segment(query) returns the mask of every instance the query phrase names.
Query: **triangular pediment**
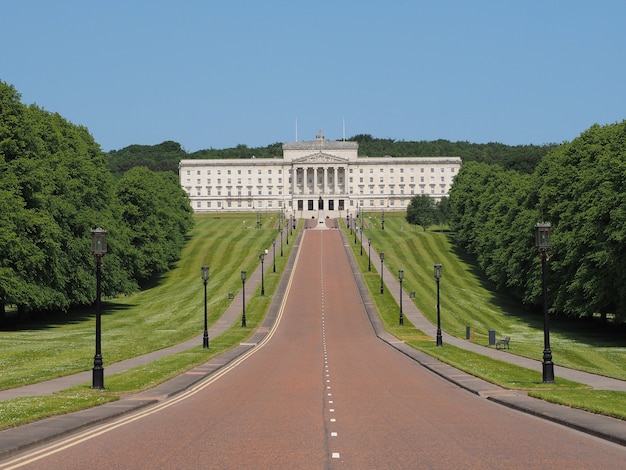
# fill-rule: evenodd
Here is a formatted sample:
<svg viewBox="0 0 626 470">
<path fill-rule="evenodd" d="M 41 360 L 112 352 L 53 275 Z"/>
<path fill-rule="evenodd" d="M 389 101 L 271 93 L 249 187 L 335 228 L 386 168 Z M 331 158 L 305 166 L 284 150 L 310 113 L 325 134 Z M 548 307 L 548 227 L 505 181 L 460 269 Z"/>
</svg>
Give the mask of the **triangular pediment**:
<svg viewBox="0 0 626 470">
<path fill-rule="evenodd" d="M 348 162 L 347 158 L 343 158 L 333 155 L 322 152 L 317 153 L 294 159 L 292 163 L 340 163 L 344 164 Z"/>
</svg>

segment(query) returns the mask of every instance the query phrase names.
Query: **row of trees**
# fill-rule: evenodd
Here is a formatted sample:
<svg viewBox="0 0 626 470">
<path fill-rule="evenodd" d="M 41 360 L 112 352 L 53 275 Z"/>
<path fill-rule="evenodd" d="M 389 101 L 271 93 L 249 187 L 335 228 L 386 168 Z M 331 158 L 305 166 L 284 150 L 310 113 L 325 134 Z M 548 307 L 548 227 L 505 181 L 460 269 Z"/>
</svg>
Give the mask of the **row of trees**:
<svg viewBox="0 0 626 470">
<path fill-rule="evenodd" d="M 396 157 L 460 156 L 464 162 L 477 161 L 493 164 L 499 164 L 505 167 L 528 173 L 532 172 L 538 163 L 556 145 L 535 146 L 531 145 L 509 146 L 497 143 L 479 144 L 441 140 L 430 142 L 397 141 L 389 139 L 378 139 L 366 134 L 359 134 L 347 140 L 359 142 L 359 155 L 374 157 L 389 155 Z M 155 171 L 171 171 L 177 173 L 179 163 L 181 159 L 234 159 L 255 157 L 260 158 L 276 158 L 282 156 L 282 143 L 278 142 L 264 147 L 251 148 L 241 144 L 233 148 L 200 150 L 188 154 L 178 142 L 166 141 L 157 145 L 133 145 L 109 152 L 108 156 L 109 166 L 114 174 L 120 175 L 134 166 L 146 166 Z"/>
<path fill-rule="evenodd" d="M 476 257 L 481 268 L 499 288 L 507 290 L 528 304 L 539 305 L 541 297 L 540 271 L 537 252 L 534 246 L 533 227 L 536 222 L 545 221 L 552 223 L 552 248 L 550 252 L 549 288 L 551 309 L 556 313 L 575 317 L 614 314 L 617 319 L 626 320 L 626 273 L 623 268 L 626 263 L 626 121 L 606 126 L 595 125 L 571 142 L 555 148 L 542 160 L 533 173 L 526 174 L 483 163 L 471 162 L 463 165 L 450 192 L 451 226 L 457 243 Z"/>
<path fill-rule="evenodd" d="M 179 256 L 186 234 L 193 225 L 192 211 L 175 175 L 171 173 L 154 173 L 144 167 L 135 168 L 116 180 L 108 168 L 105 156 L 86 128 L 69 123 L 58 114 L 48 112 L 34 105 L 25 107 L 14 87 L 0 81 L 0 319 L 4 318 L 5 304 L 18 305 L 21 310 L 58 310 L 91 303 L 95 297 L 94 261 L 91 252 L 91 229 L 102 225 L 109 233 L 109 252 L 105 260 L 107 272 L 103 282 L 103 292 L 107 295 L 133 292 L 145 280 L 167 269 Z"/>
</svg>

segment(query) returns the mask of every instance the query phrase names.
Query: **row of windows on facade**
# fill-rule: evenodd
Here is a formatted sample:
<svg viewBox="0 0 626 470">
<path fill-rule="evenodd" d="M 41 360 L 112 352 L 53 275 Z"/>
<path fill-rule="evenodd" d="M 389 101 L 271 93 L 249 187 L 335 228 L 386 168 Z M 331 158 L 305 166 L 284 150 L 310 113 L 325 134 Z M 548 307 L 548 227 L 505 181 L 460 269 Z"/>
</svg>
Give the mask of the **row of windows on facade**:
<svg viewBox="0 0 626 470">
<path fill-rule="evenodd" d="M 229 208 L 235 207 L 240 208 L 244 207 L 242 201 L 231 201 L 227 200 L 224 205 L 223 201 L 215 201 L 215 206 L 219 209 L 224 207 Z M 251 209 L 255 208 L 253 201 L 246 201 L 246 207 Z M 205 207 L 209 209 L 213 207 L 212 201 L 206 201 Z M 270 209 L 274 207 L 273 201 L 267 201 L 266 207 Z M 256 208 L 263 208 L 263 201 L 256 201 Z M 276 208 L 283 209 L 283 201 L 277 201 Z M 386 207 L 385 200 L 381 199 L 379 202 L 379 206 L 383 208 Z M 195 208 L 202 209 L 202 202 L 197 200 Z M 374 200 L 369 200 L 369 207 L 376 207 Z M 387 202 L 389 206 L 395 206 L 395 200 L 391 200 Z M 404 207 L 406 202 L 403 200 L 399 200 L 399 206 Z M 361 207 L 365 207 L 364 200 L 360 200 L 358 205 Z M 354 201 L 350 199 L 350 207 L 354 207 Z M 288 201 L 289 208 L 292 208 L 292 201 Z"/>
<path fill-rule="evenodd" d="M 222 179 L 220 178 L 216 178 L 216 185 L 222 185 Z M 392 175 L 389 179 L 389 184 L 395 184 L 395 180 Z M 226 184 L 229 185 L 233 184 L 231 178 L 226 178 Z M 409 183 L 414 183 L 415 181 L 414 176 L 409 176 Z M 207 177 L 206 184 L 208 185 L 212 185 L 212 179 Z M 309 177 L 307 181 L 309 185 L 313 185 L 313 178 Z M 338 184 L 343 185 L 343 177 L 338 177 Z M 273 184 L 272 178 L 268 178 L 266 184 L 270 185 Z M 202 185 L 202 181 L 199 177 L 196 181 L 196 185 Z M 446 182 L 446 177 L 441 175 L 440 180 L 442 183 Z M 237 178 L 236 184 L 241 185 L 242 183 L 242 178 Z M 258 178 L 256 183 L 260 185 L 263 184 L 262 178 Z M 406 179 L 402 175 L 399 180 L 400 183 L 404 183 Z M 247 184 L 252 186 L 252 178 L 247 178 Z M 297 182 L 298 185 L 302 185 L 302 178 L 298 177 Z M 327 184 L 334 184 L 334 180 L 331 176 Z M 379 183 L 385 183 L 385 179 L 381 176 L 379 179 Z M 420 175 L 420 182 L 425 183 L 425 177 Z M 435 176 L 430 176 L 430 182 L 435 183 Z M 323 180 L 320 176 L 318 179 L 318 184 L 323 184 Z M 359 183 L 364 183 L 364 177 L 359 177 Z M 374 177 L 369 177 L 369 183 L 374 183 Z M 191 185 L 191 179 L 187 177 L 186 184 Z M 349 177 L 349 183 L 354 183 L 353 177 Z M 278 178 L 277 184 L 282 184 L 282 178 Z M 292 184 L 292 179 L 288 178 L 288 184 Z"/>
<path fill-rule="evenodd" d="M 380 190 L 380 195 L 394 195 L 395 193 L 394 189 L 392 188 L 389 193 L 385 192 L 383 187 Z M 445 194 L 446 185 L 440 185 L 440 194 Z M 209 186 L 206 190 L 206 196 L 211 196 L 212 194 L 211 188 Z M 222 196 L 222 190 L 218 188 L 213 195 Z M 431 185 L 430 190 L 430 194 L 436 194 L 435 189 L 435 185 Z M 232 196 L 232 192 L 229 188 L 224 194 L 229 197 Z M 262 189 L 258 188 L 257 196 L 264 196 Z M 272 196 L 272 188 L 269 188 L 265 195 Z M 201 190 L 197 188 L 196 196 L 203 196 Z M 370 187 L 369 195 L 375 195 L 374 188 Z M 283 195 L 282 188 L 278 188 L 278 192 L 277 195 L 281 196 Z M 237 196 L 242 196 L 243 194 L 241 189 L 237 189 Z M 252 190 L 247 190 L 247 196 L 253 197 Z M 408 194 L 413 195 L 415 194 L 414 188 L 411 188 Z M 365 193 L 363 188 L 361 186 L 359 194 L 364 195 Z M 399 194 L 404 195 L 405 193 L 404 188 L 401 188 Z M 426 194 L 425 188 L 421 188 L 421 194 Z M 187 188 L 187 193 L 191 198 L 191 191 Z M 352 187 L 350 190 L 350 194 L 354 194 Z M 292 195 L 292 191 L 290 190 L 288 195 Z M 301 192 L 300 194 L 305 194 Z"/>
<path fill-rule="evenodd" d="M 225 170 L 227 175 L 231 175 L 234 170 L 229 169 Z M 394 167 L 389 167 L 388 169 L 390 174 L 394 173 Z M 216 169 L 217 175 L 222 175 L 222 169 Z M 414 173 L 416 168 L 410 167 L 409 169 L 410 173 Z M 207 175 L 211 175 L 212 170 L 207 168 L 206 173 Z M 379 173 L 384 173 L 384 167 L 379 167 Z M 425 167 L 420 167 L 420 173 L 425 173 Z M 430 173 L 435 173 L 435 167 L 430 167 Z M 450 173 L 455 174 L 455 167 L 450 168 Z M 359 168 L 359 173 L 364 174 L 364 168 Z M 374 173 L 374 168 L 369 168 L 369 173 L 372 174 Z M 399 168 L 399 173 L 404 173 L 405 168 Z M 242 174 L 242 169 L 237 169 L 237 174 L 240 175 Z M 252 174 L 252 169 L 247 169 L 247 174 L 250 175 Z M 272 174 L 272 169 L 267 169 L 267 175 Z M 196 175 L 202 175 L 201 170 L 196 170 Z M 440 169 L 442 173 L 445 173 L 445 167 L 441 167 Z M 262 173 L 262 169 L 258 169 L 257 172 L 260 176 Z M 186 174 L 189 176 L 191 175 L 191 170 L 187 170 Z M 277 171 L 280 176 L 282 173 L 282 169 L 278 169 Z M 350 168 L 348 173 L 352 174 L 354 169 Z M 292 174 L 293 169 L 289 169 L 287 173 Z"/>
</svg>

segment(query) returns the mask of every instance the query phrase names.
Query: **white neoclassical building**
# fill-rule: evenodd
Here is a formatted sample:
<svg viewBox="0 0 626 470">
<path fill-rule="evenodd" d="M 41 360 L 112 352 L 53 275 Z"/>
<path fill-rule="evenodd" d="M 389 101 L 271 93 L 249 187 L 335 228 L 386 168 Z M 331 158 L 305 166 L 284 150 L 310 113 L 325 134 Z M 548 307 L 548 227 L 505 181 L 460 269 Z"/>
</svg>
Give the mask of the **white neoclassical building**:
<svg viewBox="0 0 626 470">
<path fill-rule="evenodd" d="M 193 210 L 197 213 L 228 211 L 261 211 L 274 212 L 281 211 L 300 217 L 337 217 L 358 211 L 405 211 L 413 195 L 426 194 L 436 199 L 446 196 L 461 164 L 461 157 L 359 157 L 357 142 L 326 140 L 320 130 L 314 141 L 302 141 L 283 144 L 283 158 L 209 159 L 184 159 L 179 164 L 180 183 L 189 196 Z"/>
</svg>

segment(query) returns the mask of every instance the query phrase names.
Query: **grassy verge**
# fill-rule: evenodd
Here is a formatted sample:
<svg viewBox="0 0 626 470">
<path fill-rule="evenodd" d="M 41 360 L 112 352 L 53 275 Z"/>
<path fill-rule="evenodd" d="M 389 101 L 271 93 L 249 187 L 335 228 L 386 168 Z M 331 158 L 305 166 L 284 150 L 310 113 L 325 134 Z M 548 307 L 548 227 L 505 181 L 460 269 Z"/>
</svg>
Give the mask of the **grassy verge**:
<svg viewBox="0 0 626 470">
<path fill-rule="evenodd" d="M 517 339 L 515 352 L 532 358 L 543 350 L 542 323 L 519 309 L 512 301 L 494 293 L 490 285 L 472 271 L 472 267 L 457 254 L 443 233 L 424 232 L 406 225 L 402 217 L 385 214 L 385 231 L 377 229 L 366 229 L 364 236 L 372 239 L 372 245 L 385 253 L 385 263 L 393 273 L 402 268 L 405 274 L 403 283 L 406 290 L 416 292 L 415 304 L 432 322 L 436 322 L 436 285 L 433 278 L 433 264 L 440 261 L 444 266 L 444 277 L 441 283 L 448 282 L 450 287 L 444 291 L 449 297 L 442 301 L 442 324 L 445 331 L 459 337 L 464 337 L 466 325 L 471 325 L 480 330 L 475 341 L 487 345 L 487 330 L 492 327 Z M 512 389 L 531 390 L 531 395 L 590 411 L 626 419 L 626 393 L 588 390 L 586 386 L 556 376 L 556 384 L 543 384 L 541 373 L 516 366 L 449 345 L 437 349 L 434 340 L 416 328 L 405 318 L 403 327 L 398 326 L 398 304 L 388 291 L 380 295 L 380 278 L 376 268 L 379 264 L 372 261 L 372 272 L 368 272 L 368 260 L 366 251 L 361 257 L 359 244 L 351 244 L 356 259 L 380 316 L 388 331 L 411 346 L 461 370 L 503 387 Z M 564 325 L 556 328 L 556 342 L 560 365 L 587 365 L 577 368 L 624 379 L 625 372 L 621 366 L 626 360 L 618 339 L 606 334 L 600 339 L 595 334 L 585 339 L 575 326 L 569 329 Z M 585 361 L 571 337 L 583 342 L 582 349 L 592 354 Z M 531 344 L 517 346 L 520 339 Z M 368 218 L 376 220 L 377 215 L 372 213 Z M 353 236 L 346 231 L 350 241 Z"/>
<path fill-rule="evenodd" d="M 119 317 L 103 319 L 103 332 L 109 327 L 109 336 L 103 336 L 103 353 L 106 361 L 111 362 L 129 357 L 184 341 L 201 333 L 203 322 L 203 285 L 200 278 L 200 266 L 205 262 L 211 265 L 211 278 L 207 291 L 215 293 L 208 300 L 211 324 L 219 318 L 229 305 L 228 292 L 237 292 L 241 286 L 240 271 L 245 268 L 250 272 L 259 264 L 258 255 L 276 235 L 276 218 L 266 214 L 262 228 L 242 230 L 243 220 L 252 221 L 251 216 L 232 215 L 217 217 L 197 217 L 194 233 L 184 252 L 178 267 L 167 275 L 158 286 L 127 298 L 111 300 L 108 304 L 108 315 Z M 0 429 L 23 424 L 46 417 L 78 410 L 118 399 L 120 394 L 139 391 L 153 387 L 204 362 L 247 339 L 264 319 L 294 243 L 283 246 L 283 258 L 277 248 L 276 275 L 265 265 L 265 296 L 253 295 L 246 302 L 247 328 L 241 328 L 238 321 L 227 331 L 218 337 L 210 339 L 210 350 L 199 347 L 163 358 L 150 364 L 105 377 L 106 392 L 95 391 L 85 384 L 52 396 L 36 397 L 0 402 Z M 21 330 L 0 332 L 0 342 L 5 346 L 8 358 L 1 382 L 4 388 L 21 385 L 24 381 L 15 370 L 22 362 L 10 358 L 24 356 L 24 342 L 18 338 L 38 333 L 53 343 L 67 341 L 69 346 L 48 360 L 48 367 L 30 365 L 25 373 L 34 382 L 63 375 L 60 371 L 73 370 L 63 365 L 72 363 L 72 356 L 80 353 L 89 346 L 70 344 L 73 337 L 81 335 L 93 337 L 92 322 L 88 317 L 82 324 L 76 324 L 78 319 L 70 317 L 66 322 L 59 322 L 54 329 L 51 325 Z M 166 303 L 175 304 L 177 309 L 173 315 Z M 137 338 L 147 339 L 142 347 L 137 347 Z M 155 326 L 156 319 L 151 317 L 159 317 L 162 321 Z M 119 351 L 117 356 L 110 352 L 113 348 Z M 86 351 L 88 361 L 94 353 Z M 145 338 L 157 335 L 161 340 Z M 228 241 L 229 235 L 236 241 Z M 205 258 L 204 253 L 213 253 Z M 232 233 L 238 229 L 243 233 Z M 58 330 L 51 333 L 48 328 Z"/>
</svg>

